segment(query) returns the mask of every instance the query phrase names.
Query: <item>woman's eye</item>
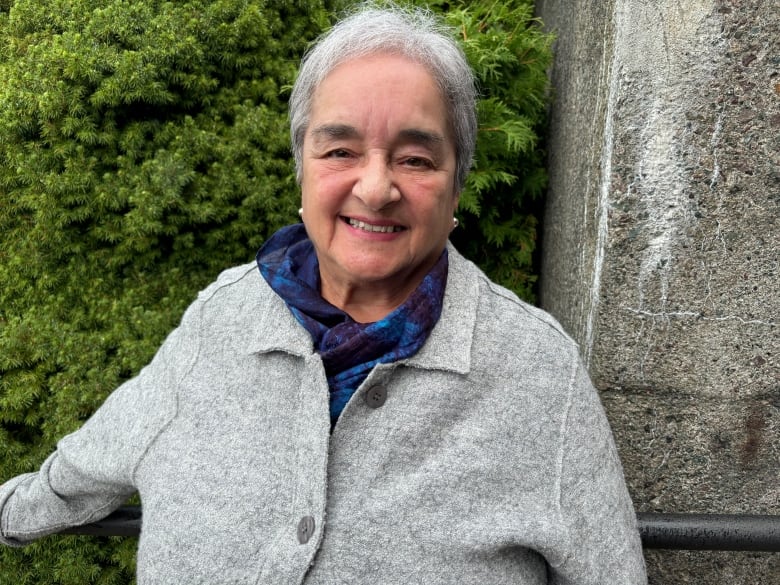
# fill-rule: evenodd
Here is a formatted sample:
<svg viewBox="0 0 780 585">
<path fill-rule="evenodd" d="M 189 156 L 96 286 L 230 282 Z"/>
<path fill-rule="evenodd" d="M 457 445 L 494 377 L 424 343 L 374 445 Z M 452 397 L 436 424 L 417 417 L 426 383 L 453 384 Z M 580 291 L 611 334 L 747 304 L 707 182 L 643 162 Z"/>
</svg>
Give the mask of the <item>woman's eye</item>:
<svg viewBox="0 0 780 585">
<path fill-rule="evenodd" d="M 417 157 L 410 157 L 403 160 L 405 165 L 415 168 L 429 168 L 433 166 L 431 162 L 425 158 Z"/>
<path fill-rule="evenodd" d="M 343 149 L 335 149 L 333 150 L 328 152 L 327 155 L 330 158 L 345 158 L 349 156 L 349 152 Z"/>
</svg>

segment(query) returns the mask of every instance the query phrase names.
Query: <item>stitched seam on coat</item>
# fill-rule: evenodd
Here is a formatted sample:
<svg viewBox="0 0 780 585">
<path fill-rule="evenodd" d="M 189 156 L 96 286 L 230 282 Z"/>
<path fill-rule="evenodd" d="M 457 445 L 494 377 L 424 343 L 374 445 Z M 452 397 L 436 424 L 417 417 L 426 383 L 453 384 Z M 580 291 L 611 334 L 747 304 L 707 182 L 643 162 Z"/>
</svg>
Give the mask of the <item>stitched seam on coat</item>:
<svg viewBox="0 0 780 585">
<path fill-rule="evenodd" d="M 558 515 L 558 522 L 566 531 L 565 539 L 570 542 L 570 537 L 568 525 L 564 520 L 564 516 L 562 510 L 562 484 L 564 460 L 567 447 L 567 435 L 573 408 L 575 383 L 580 366 L 576 356 L 569 356 L 573 365 L 568 383 L 565 410 L 565 414 L 562 419 L 559 431 L 559 448 L 556 474 L 555 497 L 555 508 Z M 561 564 L 565 563 L 569 557 L 566 557 L 561 560 Z M 567 550 L 571 551 L 570 546 Z"/>
<path fill-rule="evenodd" d="M 165 432 L 179 416 L 179 387 L 184 379 L 191 373 L 198 359 L 200 352 L 202 340 L 201 329 L 203 321 L 202 314 L 203 302 L 198 307 L 198 321 L 197 326 L 199 335 L 196 336 L 198 344 L 190 361 L 189 365 L 179 378 L 175 381 L 174 386 L 171 390 L 173 394 L 173 412 L 169 419 L 165 422 L 147 444 L 140 454 L 136 463 L 133 467 L 131 474 L 131 478 L 133 485 L 137 486 L 137 481 L 136 479 L 139 468 L 154 445 Z"/>
<path fill-rule="evenodd" d="M 485 282 L 489 290 L 498 296 L 514 304 L 530 318 L 550 328 L 570 344 L 576 344 L 567 332 L 550 315 L 539 310 L 518 298 L 514 293 L 503 287 L 491 281 L 484 275 L 480 273 L 480 278 Z"/>
</svg>

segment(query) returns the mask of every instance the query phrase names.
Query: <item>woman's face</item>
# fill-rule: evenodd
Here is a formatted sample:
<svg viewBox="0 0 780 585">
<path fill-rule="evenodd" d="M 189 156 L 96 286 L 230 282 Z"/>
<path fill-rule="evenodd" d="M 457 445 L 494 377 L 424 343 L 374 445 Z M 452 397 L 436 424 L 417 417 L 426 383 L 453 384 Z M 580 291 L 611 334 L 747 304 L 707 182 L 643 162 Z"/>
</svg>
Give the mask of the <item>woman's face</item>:
<svg viewBox="0 0 780 585">
<path fill-rule="evenodd" d="M 341 307 L 364 291 L 396 298 L 399 304 L 413 291 L 441 254 L 453 225 L 453 216 L 458 200 L 455 184 L 456 154 L 444 102 L 433 79 L 424 67 L 397 55 L 376 55 L 348 61 L 336 68 L 323 80 L 314 94 L 309 124 L 303 143 L 302 203 L 305 227 L 318 255 L 324 298 Z"/>
</svg>

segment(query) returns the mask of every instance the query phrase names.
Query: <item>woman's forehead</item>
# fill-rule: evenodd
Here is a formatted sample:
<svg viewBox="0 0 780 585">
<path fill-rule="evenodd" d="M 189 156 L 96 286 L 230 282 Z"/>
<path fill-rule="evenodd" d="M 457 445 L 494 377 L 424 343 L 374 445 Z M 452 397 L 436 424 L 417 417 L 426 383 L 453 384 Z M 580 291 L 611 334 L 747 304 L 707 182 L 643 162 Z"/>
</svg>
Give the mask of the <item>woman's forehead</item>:
<svg viewBox="0 0 780 585">
<path fill-rule="evenodd" d="M 372 127 L 389 125 L 406 140 L 433 143 L 451 138 L 447 105 L 435 80 L 425 67 L 418 63 L 402 56 L 382 54 L 352 59 L 334 68 L 319 84 L 314 94 L 311 106 L 308 134 L 320 138 L 355 137 Z"/>
</svg>

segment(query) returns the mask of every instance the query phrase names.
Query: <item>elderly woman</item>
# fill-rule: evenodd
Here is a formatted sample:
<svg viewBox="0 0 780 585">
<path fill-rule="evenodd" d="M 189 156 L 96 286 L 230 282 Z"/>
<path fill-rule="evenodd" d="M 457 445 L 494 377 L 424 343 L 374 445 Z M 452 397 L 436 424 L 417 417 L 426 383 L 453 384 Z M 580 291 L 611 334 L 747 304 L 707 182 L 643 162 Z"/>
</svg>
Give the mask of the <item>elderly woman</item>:
<svg viewBox="0 0 780 585">
<path fill-rule="evenodd" d="M 474 148 L 476 128 L 473 76 L 458 46 L 431 16 L 423 12 L 365 7 L 333 28 L 305 57 L 290 100 L 291 134 L 302 196 L 301 223 L 280 230 L 258 251 L 257 263 L 228 270 L 202 292 L 148 366 L 114 393 L 80 431 L 64 438 L 39 471 L 12 479 L 0 489 L 0 541 L 17 546 L 65 527 L 99 520 L 137 491 L 144 506 L 138 556 L 138 584 L 372 583 L 381 584 L 638 584 L 646 580 L 634 515 L 606 418 L 574 345 L 553 319 L 492 282 L 447 243 Z"/>
</svg>

